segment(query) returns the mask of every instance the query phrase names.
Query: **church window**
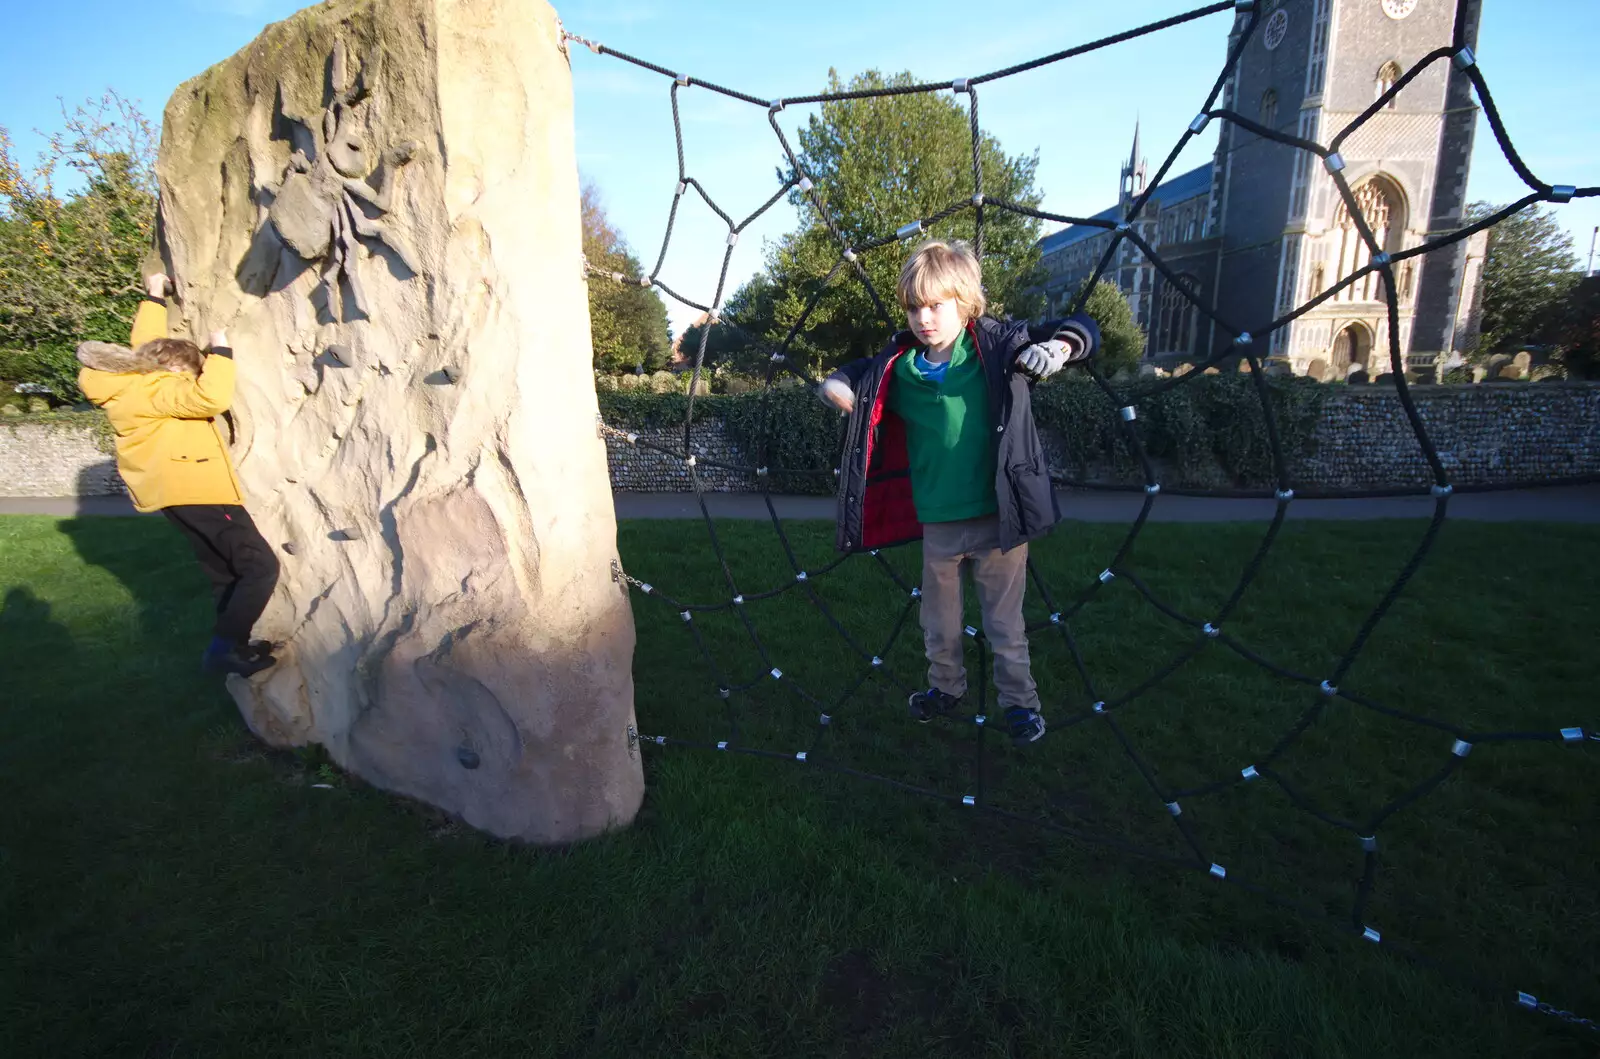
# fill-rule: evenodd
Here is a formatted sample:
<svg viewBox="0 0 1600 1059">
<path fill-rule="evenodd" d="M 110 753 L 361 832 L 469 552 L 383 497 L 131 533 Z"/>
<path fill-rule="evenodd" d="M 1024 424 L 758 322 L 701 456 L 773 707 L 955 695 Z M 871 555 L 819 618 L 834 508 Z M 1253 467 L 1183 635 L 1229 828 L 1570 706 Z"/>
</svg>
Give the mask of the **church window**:
<svg viewBox="0 0 1600 1059">
<path fill-rule="evenodd" d="M 1295 157 L 1289 214 L 1289 220 L 1292 222 L 1304 216 L 1307 204 L 1307 194 L 1311 173 L 1310 163 L 1313 156 L 1304 151 L 1295 151 Z M 1302 110 L 1299 118 L 1298 135 L 1305 140 L 1315 140 L 1317 136 L 1319 110 L 1314 109 Z"/>
<path fill-rule="evenodd" d="M 1403 229 L 1404 220 L 1399 193 L 1386 179 L 1379 177 L 1367 181 L 1353 191 L 1355 203 L 1366 222 L 1378 246 L 1390 252 L 1398 248 L 1398 235 Z M 1342 200 L 1334 219 L 1333 232 L 1338 251 L 1337 274 L 1341 281 L 1370 264 L 1371 254 L 1368 246 L 1358 230 L 1346 204 Z M 1374 301 L 1383 299 L 1382 279 L 1377 272 L 1366 275 L 1340 292 L 1339 299 L 1346 301 Z"/>
<path fill-rule="evenodd" d="M 1401 297 L 1408 300 L 1412 297 L 1414 288 L 1414 266 L 1408 262 L 1403 266 L 1400 279 Z"/>
<path fill-rule="evenodd" d="M 1329 37 L 1329 21 L 1331 0 L 1314 0 L 1311 55 L 1308 67 L 1306 93 L 1309 97 L 1318 95 L 1322 92 L 1324 85 Z"/>
<path fill-rule="evenodd" d="M 1326 281 L 1326 273 L 1325 264 L 1317 263 L 1312 270 L 1310 284 L 1307 295 L 1308 299 L 1313 298 L 1325 291 Z"/>
<path fill-rule="evenodd" d="M 1173 353 L 1193 353 L 1197 312 L 1193 302 L 1186 296 L 1185 291 L 1198 293 L 1198 284 L 1193 274 L 1180 275 L 1178 284 L 1168 281 L 1164 283 L 1160 298 L 1154 345 L 1154 352 Z"/>
<path fill-rule="evenodd" d="M 1269 128 L 1276 128 L 1278 105 L 1278 96 L 1274 89 L 1269 88 L 1262 95 L 1259 107 L 1259 120 L 1260 124 Z"/>
<path fill-rule="evenodd" d="M 1401 68 L 1396 61 L 1390 60 L 1383 65 L 1378 72 L 1377 79 L 1377 98 L 1381 98 L 1386 93 L 1392 89 L 1402 76 Z M 1386 103 L 1387 109 L 1396 109 L 1397 97 Z"/>
</svg>

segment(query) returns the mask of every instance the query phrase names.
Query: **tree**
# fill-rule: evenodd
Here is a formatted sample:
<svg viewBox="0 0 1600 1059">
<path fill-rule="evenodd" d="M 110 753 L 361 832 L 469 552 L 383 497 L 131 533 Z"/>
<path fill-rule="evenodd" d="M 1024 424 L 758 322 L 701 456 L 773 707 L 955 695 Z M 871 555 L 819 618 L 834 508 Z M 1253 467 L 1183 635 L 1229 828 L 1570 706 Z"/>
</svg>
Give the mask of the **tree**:
<svg viewBox="0 0 1600 1059">
<path fill-rule="evenodd" d="M 1126 297 L 1115 283 L 1101 278 L 1085 302 L 1084 312 L 1095 320 L 1101 331 L 1101 346 L 1097 361 L 1102 374 L 1110 375 L 1124 369 L 1136 370 L 1144 353 L 1145 335 L 1134 319 L 1132 309 Z"/>
<path fill-rule="evenodd" d="M 775 315 L 774 302 L 777 290 L 765 274 L 757 274 L 735 291 L 726 301 L 721 312 L 722 325 L 695 324 L 686 329 L 679 345 L 680 354 L 692 362 L 699 350 L 702 335 L 706 335 L 705 367 L 725 367 L 748 374 L 764 374 L 778 343 L 768 341 L 764 335 Z"/>
<path fill-rule="evenodd" d="M 77 400 L 75 347 L 85 339 L 125 343 L 142 292 L 141 267 L 151 251 L 157 200 L 155 175 L 156 140 L 154 128 L 134 104 L 112 93 L 63 113 L 63 128 L 52 134 L 37 164 L 28 172 L 18 160 L 8 131 L 0 126 L 0 380 L 41 383 L 63 400 Z M 75 177 L 82 185 L 67 189 Z"/>
<path fill-rule="evenodd" d="M 1569 378 L 1600 378 L 1600 273 L 1583 279 L 1576 284 L 1569 298 L 1558 338 L 1560 345 L 1560 358 Z"/>
<path fill-rule="evenodd" d="M 1486 337 L 1477 347 L 1484 354 L 1530 344 L 1548 344 L 1556 340 L 1563 308 L 1579 277 L 1571 238 L 1559 225 L 1552 210 L 1541 208 L 1521 211 L 1491 228 L 1483 273 L 1482 314 L 1481 331 Z M 1469 208 L 1468 221 L 1478 220 L 1499 208 L 1479 201 Z"/>
<path fill-rule="evenodd" d="M 587 285 L 594 367 L 608 371 L 656 370 L 665 367 L 671 356 L 671 340 L 665 307 L 655 291 L 604 276 L 590 274 Z M 619 274 L 636 281 L 643 275 L 640 264 L 606 216 L 595 185 L 584 183 L 581 192 L 583 254 L 591 269 Z"/>
<path fill-rule="evenodd" d="M 933 92 L 825 102 L 798 134 L 798 155 L 803 171 L 811 178 L 846 242 L 854 248 L 972 197 L 972 141 L 968 113 L 953 99 Z M 809 316 L 791 353 L 811 371 L 876 352 L 890 332 L 906 326 L 894 300 L 895 281 L 909 246 L 892 244 L 861 254 L 860 259 L 887 311 L 887 321 L 849 265 L 842 269 Z M 738 321 L 775 347 L 800 317 L 844 252 L 806 195 L 796 190 L 789 199 L 801 214 L 802 227 L 769 247 L 765 289 Z M 984 212 L 984 280 L 992 314 L 1026 316 L 1042 309 L 1042 298 L 1028 291 L 1037 285 L 1040 253 L 1036 244 L 1040 226 L 1036 220 L 991 207 Z M 1037 155 L 1008 157 L 992 135 L 980 136 L 979 151 L 986 196 L 1036 208 L 1042 198 L 1034 186 Z M 871 70 L 845 84 L 830 70 L 829 92 L 899 87 L 917 83 L 909 72 L 889 77 Z M 974 239 L 976 213 L 970 208 L 931 227 L 923 237 Z"/>
</svg>

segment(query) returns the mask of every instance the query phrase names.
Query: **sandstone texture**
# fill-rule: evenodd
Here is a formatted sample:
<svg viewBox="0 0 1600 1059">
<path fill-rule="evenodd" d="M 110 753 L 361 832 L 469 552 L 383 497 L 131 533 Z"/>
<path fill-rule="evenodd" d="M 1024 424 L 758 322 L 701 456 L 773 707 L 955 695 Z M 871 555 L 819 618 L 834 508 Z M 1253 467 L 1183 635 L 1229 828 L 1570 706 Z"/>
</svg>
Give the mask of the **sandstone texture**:
<svg viewBox="0 0 1600 1059">
<path fill-rule="evenodd" d="M 160 157 L 162 259 L 175 281 L 174 329 L 199 338 L 225 326 L 240 367 L 232 446 L 251 512 L 282 560 L 282 583 L 256 635 L 284 643 L 277 668 L 229 686 L 252 730 L 274 745 L 323 744 L 337 762 L 378 786 L 432 803 L 493 834 L 552 844 L 590 836 L 632 820 L 642 797 L 642 770 L 631 742 L 633 622 L 625 590 L 610 578 L 616 535 L 604 443 L 598 438 L 581 249 L 570 74 L 555 12 L 541 0 L 332 0 L 269 27 L 243 51 L 180 87 L 166 108 Z"/>
</svg>

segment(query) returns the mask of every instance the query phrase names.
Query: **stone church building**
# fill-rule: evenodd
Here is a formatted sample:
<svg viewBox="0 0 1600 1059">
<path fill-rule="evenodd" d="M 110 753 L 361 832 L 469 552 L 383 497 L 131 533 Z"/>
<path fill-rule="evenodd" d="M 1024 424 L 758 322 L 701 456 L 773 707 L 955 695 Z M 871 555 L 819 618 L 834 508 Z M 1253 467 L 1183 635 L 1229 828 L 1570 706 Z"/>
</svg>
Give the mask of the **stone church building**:
<svg viewBox="0 0 1600 1059">
<path fill-rule="evenodd" d="M 1369 255 L 1327 171 L 1315 156 L 1223 121 L 1215 157 L 1208 165 L 1167 176 L 1133 223 L 1140 234 L 1205 304 L 1242 329 L 1260 328 L 1369 263 Z M 1451 43 L 1455 0 L 1262 0 L 1261 21 L 1218 105 L 1280 131 L 1325 144 L 1427 53 Z M 1432 65 L 1340 146 L 1346 176 L 1380 246 L 1393 253 L 1461 227 L 1478 109 L 1468 79 L 1445 60 Z M 1425 373 L 1465 345 L 1475 310 L 1486 236 L 1482 235 L 1397 266 L 1400 342 L 1408 367 Z M 1275 333 L 1262 353 L 1316 379 L 1344 378 L 1361 369 L 1375 376 L 1389 370 L 1389 328 L 1381 278 L 1374 273 Z M 1125 292 L 1147 337 L 1147 357 L 1158 362 L 1201 359 L 1231 342 L 1129 243 L 1123 243 L 1105 275 Z M 1113 236 L 1105 230 L 1076 224 L 1040 240 L 1050 311 L 1067 304 L 1095 268 Z M 1095 216 L 1118 221 L 1145 187 L 1147 165 L 1136 126 L 1132 154 L 1122 170 L 1118 204 Z M 1476 43 L 1479 3 L 1469 5 L 1468 42 Z M 1239 15 L 1228 40 L 1230 54 L 1246 21 Z"/>
</svg>

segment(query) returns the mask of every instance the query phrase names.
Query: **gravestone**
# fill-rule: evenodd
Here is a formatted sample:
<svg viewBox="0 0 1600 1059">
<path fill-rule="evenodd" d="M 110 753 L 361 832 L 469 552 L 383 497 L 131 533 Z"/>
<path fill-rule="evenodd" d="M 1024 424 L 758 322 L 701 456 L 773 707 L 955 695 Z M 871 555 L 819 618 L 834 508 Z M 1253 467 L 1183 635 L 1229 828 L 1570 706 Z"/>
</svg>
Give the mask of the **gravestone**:
<svg viewBox="0 0 1600 1059">
<path fill-rule="evenodd" d="M 1328 382 L 1331 370 L 1328 360 L 1318 358 L 1312 360 L 1308 366 L 1307 375 L 1317 382 Z"/>
<path fill-rule="evenodd" d="M 642 771 L 632 739 L 634 628 L 625 587 L 612 579 L 616 530 L 595 394 L 583 279 L 570 72 L 555 11 L 540 0 L 331 0 L 271 26 L 239 53 L 179 87 L 165 110 L 159 165 L 161 254 L 175 282 L 174 331 L 200 337 L 225 326 L 239 367 L 232 450 L 252 513 L 283 564 L 279 587 L 256 633 L 282 643 L 275 668 L 228 685 L 251 729 L 274 746 L 322 744 L 338 764 L 380 787 L 429 802 L 495 835 L 557 844 L 631 822 L 642 798 Z"/>
</svg>

